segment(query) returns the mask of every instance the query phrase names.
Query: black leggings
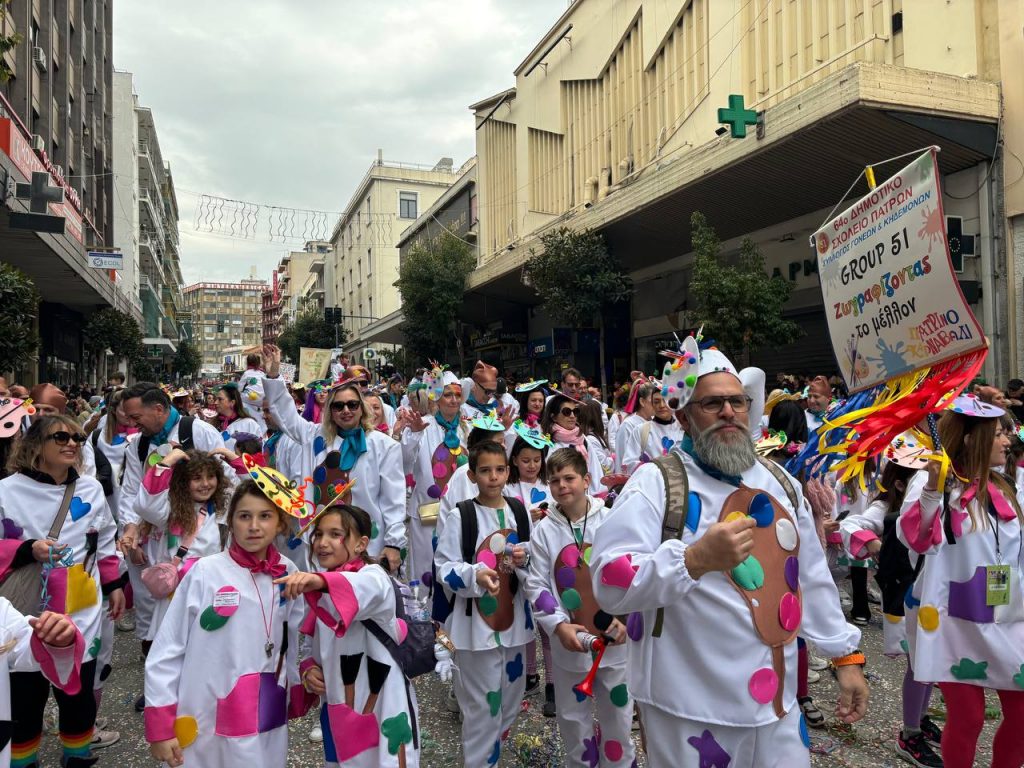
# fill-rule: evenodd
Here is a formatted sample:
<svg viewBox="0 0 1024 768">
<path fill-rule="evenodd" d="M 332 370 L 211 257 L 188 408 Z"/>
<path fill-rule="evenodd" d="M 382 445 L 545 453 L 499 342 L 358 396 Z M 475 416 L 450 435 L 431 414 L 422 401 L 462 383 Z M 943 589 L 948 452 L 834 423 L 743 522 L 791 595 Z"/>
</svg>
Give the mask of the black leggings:
<svg viewBox="0 0 1024 768">
<path fill-rule="evenodd" d="M 13 708 L 12 743 L 21 744 L 37 739 L 42 732 L 45 708 L 51 687 L 59 710 L 58 726 L 61 734 L 67 736 L 80 736 L 92 731 L 95 723 L 97 708 L 93 690 L 97 661 L 93 660 L 82 664 L 80 672 L 81 690 L 74 695 L 69 695 L 52 685 L 41 672 L 16 672 L 10 674 L 11 701 L 17 703 Z"/>
<path fill-rule="evenodd" d="M 871 613 L 868 597 L 868 568 L 853 566 L 850 569 L 851 593 L 852 604 L 851 617 L 870 619 Z"/>
</svg>

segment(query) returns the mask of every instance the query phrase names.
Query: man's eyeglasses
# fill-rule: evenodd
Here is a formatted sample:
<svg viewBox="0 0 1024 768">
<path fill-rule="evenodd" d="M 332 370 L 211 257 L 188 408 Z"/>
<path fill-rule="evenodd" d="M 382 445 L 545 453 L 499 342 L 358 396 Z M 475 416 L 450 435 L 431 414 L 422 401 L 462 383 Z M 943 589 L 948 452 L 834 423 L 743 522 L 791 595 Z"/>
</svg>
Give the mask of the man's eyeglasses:
<svg viewBox="0 0 1024 768">
<path fill-rule="evenodd" d="M 362 404 L 360 400 L 345 400 L 343 401 L 339 400 L 331 402 L 331 410 L 334 412 L 339 412 L 346 410 L 353 412 L 360 411 Z"/>
<path fill-rule="evenodd" d="M 561 416 L 568 418 L 569 417 L 578 417 L 579 408 L 566 407 L 562 407 L 559 412 Z"/>
<path fill-rule="evenodd" d="M 497 390 L 493 389 L 481 388 L 485 396 L 489 398 L 495 395 Z"/>
<path fill-rule="evenodd" d="M 713 396 L 704 398 L 698 401 L 691 402 L 707 414 L 719 414 L 723 409 L 727 403 L 735 413 L 744 413 L 748 412 L 753 399 L 751 397 L 735 395 L 726 397 L 722 396 Z"/>
<path fill-rule="evenodd" d="M 54 441 L 58 446 L 66 446 L 73 439 L 78 446 L 83 444 L 88 440 L 87 435 L 80 433 L 71 433 L 67 431 L 61 430 L 48 435 L 46 439 Z"/>
</svg>

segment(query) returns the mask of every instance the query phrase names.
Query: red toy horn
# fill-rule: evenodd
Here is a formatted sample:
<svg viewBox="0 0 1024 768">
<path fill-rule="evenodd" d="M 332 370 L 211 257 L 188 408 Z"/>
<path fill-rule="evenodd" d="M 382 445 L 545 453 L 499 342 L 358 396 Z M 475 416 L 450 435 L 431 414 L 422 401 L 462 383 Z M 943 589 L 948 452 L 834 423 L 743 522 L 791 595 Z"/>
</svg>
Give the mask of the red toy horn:
<svg viewBox="0 0 1024 768">
<path fill-rule="evenodd" d="M 588 650 L 592 651 L 596 649 L 597 653 L 591 668 L 584 680 L 573 688 L 574 692 L 580 693 L 588 697 L 593 697 L 593 687 L 594 681 L 607 645 L 603 639 L 587 633 L 579 632 L 577 635 L 582 645 Z"/>
</svg>

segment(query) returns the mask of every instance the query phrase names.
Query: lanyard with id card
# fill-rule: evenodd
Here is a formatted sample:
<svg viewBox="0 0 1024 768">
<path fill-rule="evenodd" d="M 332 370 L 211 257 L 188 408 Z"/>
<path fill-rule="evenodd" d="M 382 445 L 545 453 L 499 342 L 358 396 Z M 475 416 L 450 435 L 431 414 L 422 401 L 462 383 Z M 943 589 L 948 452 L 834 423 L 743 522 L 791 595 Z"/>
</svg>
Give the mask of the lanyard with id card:
<svg viewBox="0 0 1024 768">
<path fill-rule="evenodd" d="M 990 500 L 989 508 L 996 552 L 996 564 L 986 565 L 986 606 L 995 608 L 994 616 L 995 624 L 1014 623 L 1024 620 L 1024 602 L 1019 592 L 1019 584 L 1017 576 L 1010 564 L 1004 564 L 1001 551 L 1000 530 L 1000 521 Z"/>
</svg>

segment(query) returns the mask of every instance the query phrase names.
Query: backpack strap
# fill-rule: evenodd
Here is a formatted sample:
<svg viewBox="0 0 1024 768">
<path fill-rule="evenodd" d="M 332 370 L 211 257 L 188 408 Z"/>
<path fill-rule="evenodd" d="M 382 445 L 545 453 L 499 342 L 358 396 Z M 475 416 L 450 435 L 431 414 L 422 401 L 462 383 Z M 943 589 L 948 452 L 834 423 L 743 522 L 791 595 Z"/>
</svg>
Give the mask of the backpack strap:
<svg viewBox="0 0 1024 768">
<path fill-rule="evenodd" d="M 191 416 L 185 415 L 180 417 L 178 425 L 178 442 L 182 450 L 186 451 L 193 448 L 193 427 L 195 418 Z M 139 440 L 138 449 L 138 457 L 144 468 L 148 455 L 151 442 L 151 436 L 142 434 Z"/>
<path fill-rule="evenodd" d="M 669 453 L 656 459 L 652 462 L 661 472 L 665 487 L 666 495 L 665 509 L 663 518 L 661 540 L 662 542 L 673 539 L 681 539 L 688 511 L 688 479 L 683 461 L 676 451 L 670 451 Z M 661 637 L 664 618 L 664 607 L 658 607 L 651 637 Z"/>
<path fill-rule="evenodd" d="M 473 499 L 459 501 L 456 505 L 460 513 L 461 523 L 461 540 L 463 562 L 472 563 L 475 556 L 476 539 L 478 534 L 475 503 Z M 466 616 L 472 616 L 472 599 L 466 599 Z M 453 594 L 451 600 L 452 607 L 454 607 L 455 594 Z"/>
<path fill-rule="evenodd" d="M 385 647 L 402 677 L 405 687 L 414 747 L 419 750 L 418 732 L 416 712 L 417 707 L 413 703 L 411 691 L 411 684 L 409 679 L 405 674 L 402 664 L 402 660 L 397 643 L 374 620 L 366 619 L 361 621 L 367 631 Z M 396 591 L 396 600 L 400 602 L 401 598 Z"/>
<path fill-rule="evenodd" d="M 948 490 L 943 493 L 943 505 L 942 509 L 943 519 L 943 527 L 947 545 L 955 545 L 957 542 L 952 526 L 952 515 L 949 508 L 949 499 L 950 495 Z"/>
<path fill-rule="evenodd" d="M 530 519 L 525 506 L 519 499 L 510 497 L 504 497 L 504 500 L 513 513 L 516 523 L 516 529 L 520 544 L 528 542 L 530 538 Z M 517 575 L 513 572 L 510 576 L 509 583 L 510 589 L 513 595 L 517 594 L 519 585 L 519 580 Z"/>
<path fill-rule="evenodd" d="M 783 470 L 779 465 L 769 459 L 765 458 L 761 456 L 757 456 L 757 461 L 772 474 L 775 479 L 784 490 L 791 505 L 795 516 L 798 512 L 799 508 L 799 500 L 795 489 Z"/>
<path fill-rule="evenodd" d="M 641 428 L 640 441 L 640 453 L 642 454 L 646 453 L 647 445 L 653 426 L 653 422 L 648 419 Z"/>
</svg>

